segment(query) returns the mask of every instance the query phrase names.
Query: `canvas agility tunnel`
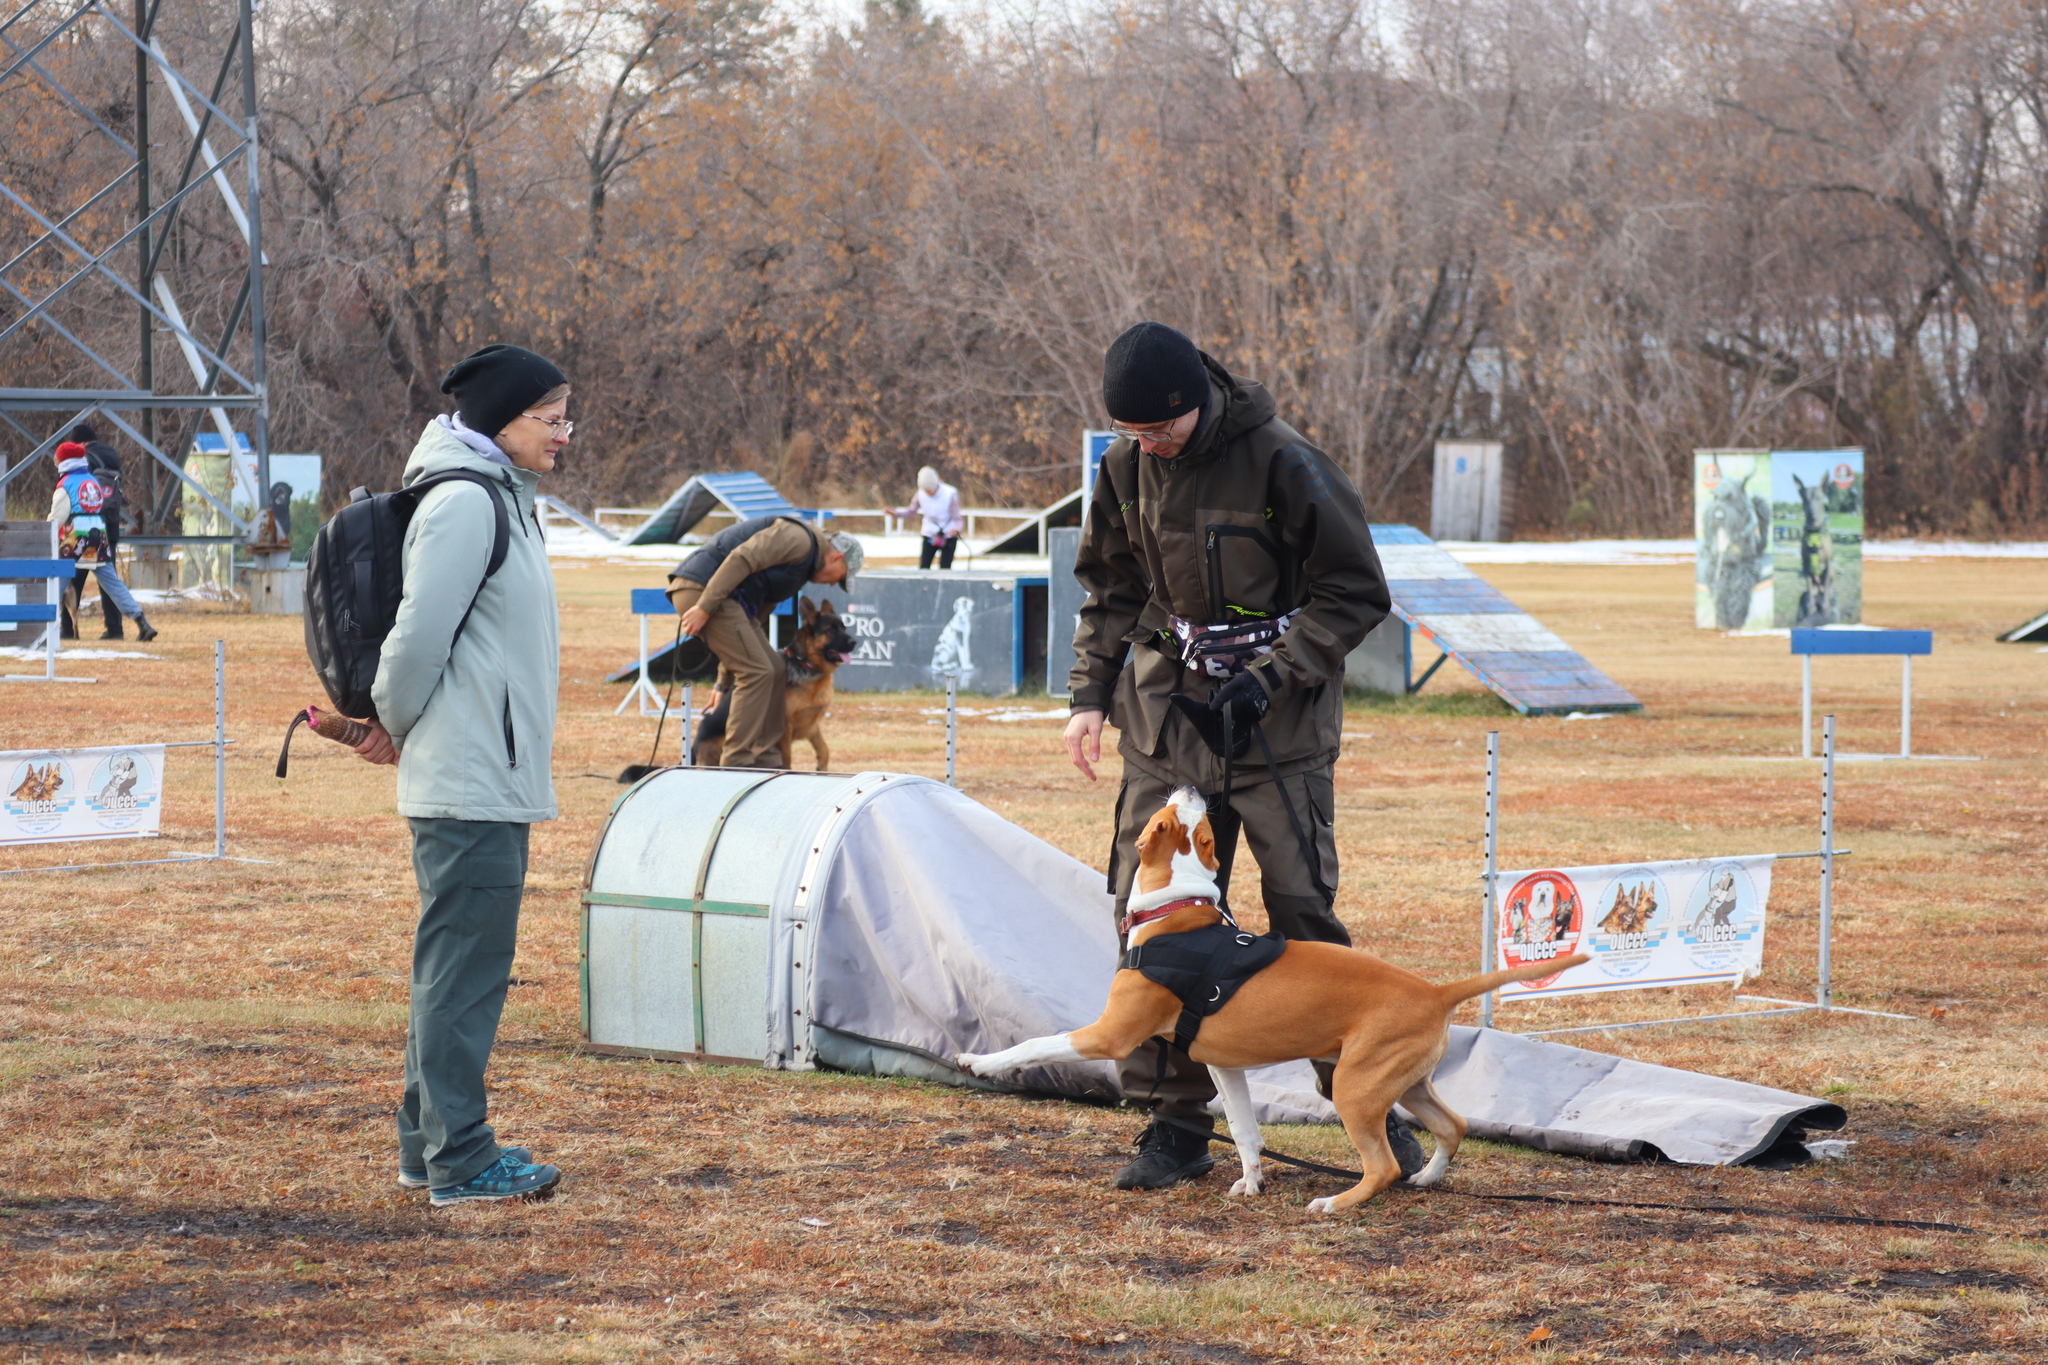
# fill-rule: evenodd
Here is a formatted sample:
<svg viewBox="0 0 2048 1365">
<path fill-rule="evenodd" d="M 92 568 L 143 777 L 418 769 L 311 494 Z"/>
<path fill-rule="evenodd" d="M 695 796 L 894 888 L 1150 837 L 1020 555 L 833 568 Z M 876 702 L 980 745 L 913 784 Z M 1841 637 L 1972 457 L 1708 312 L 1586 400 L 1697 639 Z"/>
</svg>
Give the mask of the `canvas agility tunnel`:
<svg viewBox="0 0 2048 1365">
<path fill-rule="evenodd" d="M 1010 1073 L 1001 1086 L 963 1074 L 948 1059 L 1086 1025 L 1102 1013 L 1119 957 L 1104 876 L 951 788 L 925 778 L 879 772 L 828 774 L 678 767 L 652 773 L 616 801 L 590 860 L 583 895 L 581 983 L 583 1043 L 594 1052 L 790 1069 L 831 1069 L 1113 1102 L 1119 1095 L 1112 1064 L 1080 1062 Z M 1698 1164 L 1804 1159 L 1803 1132 L 1843 1125 L 1841 1108 L 1796 1094 L 1600 1054 L 1495 1030 L 1455 1027 L 1435 1085 L 1480 1136 L 1599 1158 L 1658 1156 Z M 1303 1062 L 1249 1073 L 1261 1122 L 1335 1121 Z"/>
</svg>

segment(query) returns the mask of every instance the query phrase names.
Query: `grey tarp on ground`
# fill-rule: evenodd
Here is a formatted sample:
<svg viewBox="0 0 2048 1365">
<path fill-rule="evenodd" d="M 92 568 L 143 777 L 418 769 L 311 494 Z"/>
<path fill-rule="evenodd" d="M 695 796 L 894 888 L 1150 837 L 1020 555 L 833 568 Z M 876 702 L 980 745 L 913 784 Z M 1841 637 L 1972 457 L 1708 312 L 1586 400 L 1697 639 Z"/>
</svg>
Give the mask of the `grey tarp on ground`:
<svg viewBox="0 0 2048 1365">
<path fill-rule="evenodd" d="M 808 1006 L 809 1032 L 783 1064 L 817 1062 L 848 1070 L 977 1085 L 949 1063 L 961 1051 L 984 1052 L 1083 1026 L 1101 1014 L 1116 967 L 1117 944 L 1104 876 L 951 788 L 894 775 L 842 803 L 843 814 L 821 851 L 810 948 L 790 994 Z M 1455 1026 L 1435 1084 L 1478 1136 L 1607 1159 L 1658 1154 L 1689 1164 L 1727 1164 L 1752 1159 L 1795 1130 L 1839 1128 L 1846 1119 L 1838 1106 L 1787 1092 L 1488 1030 Z M 1335 1114 L 1316 1094 L 1306 1062 L 1251 1073 L 1262 1122 L 1332 1122 Z M 1006 1077 L 1010 1087 L 1103 1100 L 1118 1095 L 1111 1063 L 1077 1063 L 1036 1069 Z"/>
<path fill-rule="evenodd" d="M 995 1051 L 1027 1038 L 1072 1030 L 1096 1020 L 1106 1005 L 1118 955 L 1112 900 L 1103 875 L 954 790 L 933 782 L 899 777 L 873 789 L 837 830 L 815 923 L 813 965 L 799 992 L 808 997 L 812 1049 L 817 1061 L 841 1069 L 1112 1101 L 1121 1097 L 1112 1062 L 1074 1063 L 1010 1073 L 999 1086 L 962 1073 L 949 1060 L 962 1051 Z M 1253 1080 L 1262 1122 L 1306 1121 L 1294 1080 L 1275 1088 Z"/>
<path fill-rule="evenodd" d="M 1547 1150 L 1618 1160 L 1660 1154 L 1675 1162 L 1703 1165 L 1739 1164 L 1762 1156 L 1798 1132 L 1843 1128 L 1847 1116 L 1838 1105 L 1772 1088 L 1623 1058 L 1494 1030 L 1452 1026 L 1449 1047 L 1433 1079 L 1440 1096 L 1468 1119 L 1473 1136 L 1510 1141 Z"/>
</svg>

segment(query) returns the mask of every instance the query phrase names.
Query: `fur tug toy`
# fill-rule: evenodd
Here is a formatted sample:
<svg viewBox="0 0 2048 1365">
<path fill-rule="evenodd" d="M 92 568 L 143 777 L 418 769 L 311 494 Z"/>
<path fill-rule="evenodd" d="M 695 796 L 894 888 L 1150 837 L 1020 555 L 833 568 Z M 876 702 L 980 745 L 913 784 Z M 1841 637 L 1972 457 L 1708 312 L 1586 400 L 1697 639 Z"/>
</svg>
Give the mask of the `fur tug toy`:
<svg viewBox="0 0 2048 1365">
<path fill-rule="evenodd" d="M 335 714 L 325 713 L 315 706 L 308 706 L 294 716 L 287 729 L 276 768 L 276 776 L 281 779 L 286 776 L 290 744 L 294 732 L 302 723 L 324 737 L 353 748 L 369 737 L 371 730 L 364 723 Z"/>
</svg>

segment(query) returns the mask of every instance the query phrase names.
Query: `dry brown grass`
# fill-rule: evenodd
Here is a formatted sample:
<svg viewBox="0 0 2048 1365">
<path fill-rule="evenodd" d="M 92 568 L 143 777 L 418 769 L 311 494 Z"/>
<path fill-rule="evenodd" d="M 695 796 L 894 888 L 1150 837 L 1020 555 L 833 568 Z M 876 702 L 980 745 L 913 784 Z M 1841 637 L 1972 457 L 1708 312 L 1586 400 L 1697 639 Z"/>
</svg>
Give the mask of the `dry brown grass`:
<svg viewBox="0 0 2048 1365">
<path fill-rule="evenodd" d="M 270 777 L 274 737 L 291 707 L 316 698 L 292 622 L 225 615 L 166 615 L 154 659 L 97 662 L 98 688 L 9 687 L 0 697 L 8 746 L 207 734 L 210 641 L 226 638 L 231 665 L 231 851 L 267 862 L 0 879 L 0 1357 L 399 1361 L 877 1360 L 1208 1361 L 1767 1359 L 2036 1361 L 2048 1356 L 2048 1243 L 1692 1213 L 1488 1204 L 1445 1193 L 1390 1192 L 1354 1218 L 1308 1219 L 1302 1205 L 1334 1184 L 1285 1171 L 1257 1204 L 1232 1204 L 1219 1178 L 1145 1197 L 1105 1188 L 1137 1124 L 1127 1113 L 876 1080 L 623 1062 L 576 1054 L 575 888 L 616 769 L 645 755 L 647 724 L 615 719 L 601 673 L 630 652 L 631 622 L 616 605 L 645 570 L 564 564 L 565 682 L 556 769 L 564 819 L 537 829 L 523 950 L 492 1081 L 499 1130 L 569 1171 L 553 1204 L 434 1213 L 392 1184 L 392 1135 L 414 891 L 389 779 L 317 739 L 302 739 L 289 783 Z M 1837 982 L 1842 1003 L 1910 1013 L 1915 1023 L 1835 1015 L 1595 1036 L 1586 1045 L 1837 1098 L 1852 1114 L 1853 1159 L 1789 1172 L 1604 1166 L 1473 1143 L 1452 1169 L 1452 1189 L 1838 1210 L 2046 1233 L 2041 914 L 2045 655 L 1989 636 L 2048 602 L 2041 566 L 1950 562 L 1870 567 L 1871 619 L 1937 629 L 1937 653 L 1919 667 L 1917 747 L 1985 762 L 1845 767 Z M 1812 846 L 1817 777 L 1800 764 L 1747 761 L 1795 746 L 1797 672 L 1781 640 L 1731 640 L 1692 630 L 1686 569 L 1489 569 L 1488 576 L 1649 701 L 1645 717 L 1584 723 L 1502 717 L 1477 696 L 1354 710 L 1340 782 L 1345 914 L 1364 945 L 1437 978 L 1471 967 L 1484 730 L 1505 732 L 1506 862 L 1566 862 Z M 1112 788 L 1088 786 L 1054 754 L 1055 724 L 968 722 L 962 748 L 967 791 L 1091 863 L 1102 856 Z M 843 766 L 940 771 L 929 697 L 844 698 L 829 727 Z M 1810 863 L 1781 865 L 1762 994 L 1800 996 L 1812 988 L 1815 884 Z M 1853 748 L 1884 748 L 1897 698 L 1891 664 L 1822 663 L 1823 695 Z M 163 847 L 199 849 L 210 839 L 207 760 L 184 753 Z M 0 866 L 119 856 L 134 845 L 6 852 Z M 1510 1006 L 1509 1027 L 1568 1021 L 1595 1006 Z M 1275 1133 L 1282 1149 L 1346 1156 L 1341 1137 Z M 1674 1002 L 1648 998 L 1597 1007 L 1647 1017 Z"/>
</svg>

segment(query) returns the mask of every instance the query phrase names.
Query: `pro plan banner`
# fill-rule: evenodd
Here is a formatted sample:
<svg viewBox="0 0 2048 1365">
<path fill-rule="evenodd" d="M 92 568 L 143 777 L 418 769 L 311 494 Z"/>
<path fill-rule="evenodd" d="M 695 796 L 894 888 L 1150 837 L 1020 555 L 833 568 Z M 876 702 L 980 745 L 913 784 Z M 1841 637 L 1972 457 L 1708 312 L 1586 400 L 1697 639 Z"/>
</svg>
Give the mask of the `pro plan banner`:
<svg viewBox="0 0 2048 1365">
<path fill-rule="evenodd" d="M 158 745 L 0 752 L 0 845 L 156 836 L 160 830 L 164 746 Z"/>
<path fill-rule="evenodd" d="M 1500 999 L 1570 995 L 1644 988 L 1740 982 L 1760 972 L 1773 856 L 1757 856 L 1500 873 L 1497 903 L 1498 968 L 1505 969 L 1587 953 L 1592 961 L 1548 976 L 1501 987 Z"/>
</svg>

